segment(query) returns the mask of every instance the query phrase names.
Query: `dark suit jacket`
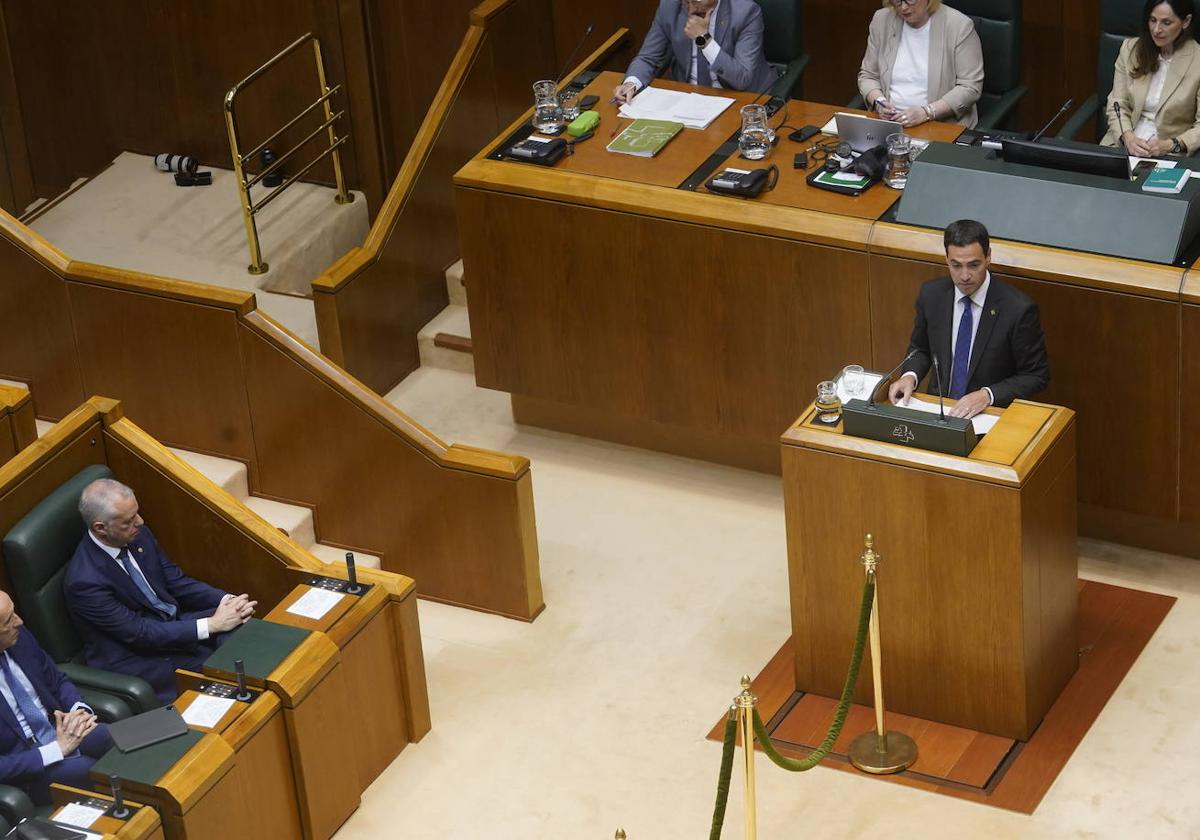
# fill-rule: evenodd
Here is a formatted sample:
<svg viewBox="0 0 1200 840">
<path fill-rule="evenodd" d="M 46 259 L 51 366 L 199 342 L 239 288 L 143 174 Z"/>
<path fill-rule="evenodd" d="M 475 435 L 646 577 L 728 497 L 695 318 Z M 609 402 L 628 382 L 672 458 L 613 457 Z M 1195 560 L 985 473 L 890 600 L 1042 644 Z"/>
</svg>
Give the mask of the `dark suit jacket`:
<svg viewBox="0 0 1200 840">
<path fill-rule="evenodd" d="M 82 698 L 76 687 L 60 670 L 27 629 L 20 627 L 17 641 L 7 652 L 29 679 L 48 714 L 49 723 L 53 726 L 53 710 L 67 712 L 77 703 L 82 703 Z M 13 784 L 39 777 L 43 772 L 43 763 L 37 747 L 30 745 L 9 705 L 0 696 L 0 783 Z"/>
<path fill-rule="evenodd" d="M 129 547 L 143 573 L 161 600 L 177 606 L 176 618 L 167 621 L 151 605 L 126 572 L 85 533 L 66 569 L 63 587 L 67 605 L 84 644 L 85 658 L 90 666 L 142 677 L 151 683 L 165 702 L 174 697 L 174 671 L 177 667 L 196 668 L 211 652 L 212 646 L 198 641 L 196 619 L 210 617 L 225 593 L 184 574 L 161 550 L 148 527 L 143 526 Z"/>
<path fill-rule="evenodd" d="M 765 91 L 778 77 L 767 61 L 763 49 L 763 19 L 761 10 L 755 0 L 720 0 L 712 32 L 722 51 L 711 67 L 711 72 L 724 88 L 742 91 Z M 641 49 L 630 65 L 626 75 L 637 77 L 644 88 L 668 66 L 670 78 L 679 82 L 688 82 L 694 41 L 686 37 L 684 30 L 687 12 L 680 0 L 662 0 Z"/>
<path fill-rule="evenodd" d="M 1048 358 L 1036 304 L 1023 293 L 992 275 L 970 359 L 967 394 L 986 386 L 992 390 L 994 406 L 1006 407 L 1016 398 L 1032 398 L 1047 386 L 1050 376 Z M 948 276 L 924 283 L 917 297 L 915 321 L 909 347 L 916 354 L 901 370 L 917 373 L 918 381 L 930 372 L 927 393 L 938 394 L 936 378 L 931 372 L 932 354 L 937 353 L 941 369 L 942 383 L 948 394 L 953 363 L 952 344 L 952 322 L 955 297 L 954 284 Z"/>
</svg>

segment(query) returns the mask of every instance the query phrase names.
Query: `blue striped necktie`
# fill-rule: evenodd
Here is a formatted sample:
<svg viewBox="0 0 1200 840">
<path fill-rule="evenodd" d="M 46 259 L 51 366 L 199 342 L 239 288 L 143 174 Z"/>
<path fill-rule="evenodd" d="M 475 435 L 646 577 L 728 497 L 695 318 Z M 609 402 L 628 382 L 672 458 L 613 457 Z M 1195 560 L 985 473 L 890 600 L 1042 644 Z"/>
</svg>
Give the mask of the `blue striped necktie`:
<svg viewBox="0 0 1200 840">
<path fill-rule="evenodd" d="M 0 654 L 0 668 L 18 707 L 39 747 L 48 744 L 56 738 L 56 730 L 50 723 L 46 713 L 41 710 L 35 700 L 16 677 L 10 665 L 9 655 L 5 652 Z"/>
<path fill-rule="evenodd" d="M 956 339 L 951 382 L 949 397 L 953 399 L 960 399 L 966 394 L 973 329 L 973 310 L 971 297 L 962 297 L 963 310 Z"/>
<path fill-rule="evenodd" d="M 145 577 L 131 561 L 131 557 L 128 547 L 120 549 L 117 559 L 138 588 L 151 604 L 155 610 L 162 614 L 166 619 L 173 619 L 177 611 L 176 607 L 161 600 L 157 595 Z"/>
</svg>

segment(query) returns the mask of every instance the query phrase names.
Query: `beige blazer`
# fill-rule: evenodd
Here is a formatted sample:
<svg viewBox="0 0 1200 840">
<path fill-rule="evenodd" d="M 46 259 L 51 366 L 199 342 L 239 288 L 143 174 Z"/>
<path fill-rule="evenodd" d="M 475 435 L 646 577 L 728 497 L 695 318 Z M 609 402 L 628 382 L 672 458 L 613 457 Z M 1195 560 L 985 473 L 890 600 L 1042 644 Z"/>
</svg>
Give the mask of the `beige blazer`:
<svg viewBox="0 0 1200 840">
<path fill-rule="evenodd" d="M 953 109 L 956 121 L 969 128 L 975 125 L 978 118 L 976 104 L 983 90 L 984 68 L 981 43 L 970 18 L 958 11 L 943 4 L 931 16 L 930 48 L 927 88 L 930 102 L 942 100 Z M 878 89 L 888 93 L 904 22 L 889 6 L 876 11 L 869 27 L 867 46 L 858 75 L 858 89 L 864 99 L 871 90 Z"/>
<path fill-rule="evenodd" d="M 1179 139 L 1191 155 L 1200 150 L 1200 49 L 1195 41 L 1189 39 L 1177 48 L 1169 68 L 1156 118 L 1158 139 Z M 1137 39 L 1131 37 L 1121 46 L 1115 66 L 1113 89 L 1107 101 L 1106 115 L 1109 128 L 1101 142 L 1102 146 L 1114 146 L 1125 131 L 1132 130 L 1140 119 L 1153 75 L 1149 72 L 1135 79 L 1130 75 L 1133 64 L 1133 49 Z M 1115 102 L 1121 109 L 1120 127 L 1113 106 Z"/>
</svg>

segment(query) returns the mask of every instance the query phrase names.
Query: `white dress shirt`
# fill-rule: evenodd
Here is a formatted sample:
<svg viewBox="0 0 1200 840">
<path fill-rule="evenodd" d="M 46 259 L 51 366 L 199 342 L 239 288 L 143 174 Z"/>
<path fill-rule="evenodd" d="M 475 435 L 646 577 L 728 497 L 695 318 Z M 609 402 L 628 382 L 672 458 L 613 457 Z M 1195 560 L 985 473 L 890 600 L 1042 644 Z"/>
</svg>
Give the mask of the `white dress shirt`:
<svg viewBox="0 0 1200 840">
<path fill-rule="evenodd" d="M 949 379 L 953 374 L 953 359 L 957 351 L 958 333 L 964 309 L 961 301 L 966 297 L 956 285 L 954 291 L 954 304 L 952 308 L 951 340 L 951 362 L 948 374 L 944 369 L 943 374 L 947 379 L 943 383 L 948 394 L 952 384 Z M 983 313 L 983 309 L 990 283 L 990 270 L 980 286 L 970 297 L 972 313 L 972 328 L 969 352 L 973 352 L 973 348 Z M 919 379 L 914 371 L 906 371 L 902 376 L 911 376 L 915 384 L 919 383 Z M 989 399 L 989 406 L 995 401 L 990 387 L 984 387 Z"/>
<path fill-rule="evenodd" d="M 902 24 L 901 40 L 893 67 L 891 85 L 887 100 L 895 109 L 922 107 L 929 103 L 928 88 L 928 77 L 931 19 L 919 28 Z"/>
<path fill-rule="evenodd" d="M 723 88 L 715 71 L 710 68 L 720 55 L 722 51 L 716 39 L 714 30 L 717 18 L 717 12 L 720 6 L 720 0 L 717 1 L 709 15 L 708 31 L 711 37 L 703 50 L 693 43 L 691 49 L 691 60 L 688 77 L 688 83 L 698 86 L 698 53 L 702 51 L 709 63 L 712 88 Z M 635 90 L 640 90 L 642 86 L 641 81 L 632 75 L 624 79 L 625 83 L 634 85 Z"/>
<path fill-rule="evenodd" d="M 1158 66 L 1151 78 L 1147 94 L 1139 120 L 1133 131 L 1136 136 L 1144 140 L 1152 140 L 1157 139 L 1157 112 L 1161 104 L 1163 90 L 1170 66 L 1170 58 L 1160 56 Z"/>
<path fill-rule="evenodd" d="M 40 711 L 47 714 L 53 729 L 53 720 L 42 703 L 35 688 L 16 660 L 9 655 L 8 651 L 4 651 L 1 655 L 7 658 L 14 678 L 18 681 Z M 32 742 L 35 734 L 22 712 L 6 680 L 0 677 L 0 694 L 11 709 L 26 738 Z M 64 755 L 56 739 L 38 747 L 44 767 L 63 761 Z M 94 714 L 91 708 L 84 703 L 76 702 L 70 711 L 83 708 Z"/>
<path fill-rule="evenodd" d="M 110 546 L 100 541 L 89 528 L 87 532 L 92 541 L 111 557 L 122 573 L 127 574 L 123 564 L 117 559 L 121 550 Z M 197 633 L 199 641 L 207 640 L 210 636 L 208 619 L 197 619 L 196 623 Z M 151 589 L 154 588 L 145 575 L 137 561 L 133 551 L 129 551 L 129 560 L 133 566 L 143 578 Z M 161 599 L 162 593 L 157 593 Z"/>
</svg>

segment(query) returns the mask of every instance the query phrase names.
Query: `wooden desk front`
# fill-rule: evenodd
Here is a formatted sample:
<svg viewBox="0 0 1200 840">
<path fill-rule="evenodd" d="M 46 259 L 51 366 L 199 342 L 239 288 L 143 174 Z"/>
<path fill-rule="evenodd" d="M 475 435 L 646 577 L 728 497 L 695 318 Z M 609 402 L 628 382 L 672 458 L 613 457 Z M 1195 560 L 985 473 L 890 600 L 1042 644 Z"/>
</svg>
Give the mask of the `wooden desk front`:
<svg viewBox="0 0 1200 840">
<path fill-rule="evenodd" d="M 153 807 L 125 799 L 125 804 L 132 809 L 129 818 L 119 819 L 108 815 L 102 816 L 85 830 L 102 834 L 106 839 L 112 837 L 121 840 L 163 840 L 164 836 L 159 814 Z M 61 808 L 67 805 L 92 799 L 100 799 L 112 805 L 112 797 L 55 783 L 50 786 L 51 799 L 54 809 L 49 818 L 54 819 Z"/>
<path fill-rule="evenodd" d="M 1077 667 L 1077 603 L 1075 431 L 1073 411 L 1059 407 L 1017 401 L 1005 411 L 967 459 L 841 435 L 841 428 L 814 427 L 812 406 L 783 437 L 783 463 L 796 688 L 831 697 L 840 695 L 848 667 L 864 579 L 860 558 L 865 534 L 872 533 L 881 556 L 878 583 L 886 702 L 889 710 L 1026 741 Z M 855 700 L 871 704 L 871 669 L 862 668 Z"/>
<path fill-rule="evenodd" d="M 601 133 L 553 170 L 477 157 L 455 177 L 478 384 L 510 392 L 517 421 L 760 470 L 779 471 L 777 438 L 812 398 L 815 384 L 851 362 L 887 371 L 900 359 L 912 328 L 913 302 L 920 282 L 946 273 L 940 233 L 879 220 L 898 194 L 879 185 L 856 200 L 803 186 L 790 165 L 794 145 L 784 139 L 769 160 L 782 166 L 781 186 L 753 202 L 683 191 L 640 179 L 622 180 L 623 157 L 602 151 L 616 112 L 601 95 Z M 1200 557 L 1200 476 L 1188 467 L 1200 453 L 1200 402 L 1200 294 L 1196 271 L 993 240 L 993 274 L 1027 292 L 1039 305 L 1051 362 L 1051 386 L 1039 397 L 1077 411 L 1081 533 Z M 787 122 L 821 124 L 837 108 L 793 101 Z M 1113 418 L 1136 405 L 1139 434 L 1113 437 Z M 612 77 L 602 77 L 592 86 L 599 94 Z M 956 126 L 924 126 L 951 134 Z"/>
</svg>

